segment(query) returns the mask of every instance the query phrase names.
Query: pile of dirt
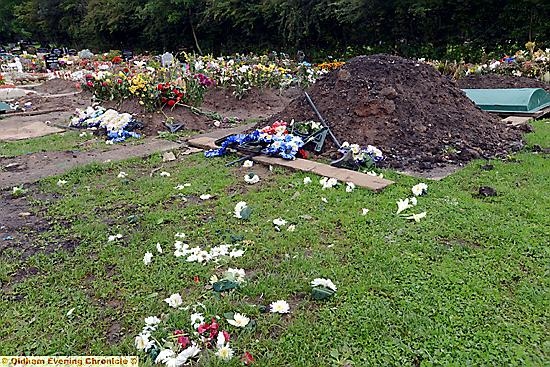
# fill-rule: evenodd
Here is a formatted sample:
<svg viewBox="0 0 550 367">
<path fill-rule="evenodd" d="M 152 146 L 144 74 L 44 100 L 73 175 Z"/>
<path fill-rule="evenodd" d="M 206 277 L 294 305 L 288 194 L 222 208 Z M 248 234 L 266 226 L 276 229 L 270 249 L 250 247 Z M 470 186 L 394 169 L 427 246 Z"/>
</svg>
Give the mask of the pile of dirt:
<svg viewBox="0 0 550 367">
<path fill-rule="evenodd" d="M 307 91 L 338 139 L 365 146 L 369 144 L 377 146 L 384 152 L 386 159 L 383 165 L 388 167 L 412 169 L 430 169 L 450 163 L 459 164 L 475 158 L 502 155 L 521 146 L 521 133 L 508 128 L 495 117 L 478 109 L 453 82 L 445 78 L 431 66 L 395 56 L 383 55 L 354 57 L 338 70 L 334 70 L 318 81 Z M 285 110 L 273 117 L 271 122 L 279 119 L 300 121 L 318 120 L 303 95 L 293 100 Z"/>
<path fill-rule="evenodd" d="M 81 90 L 79 82 L 62 79 L 56 78 L 47 81 L 37 86 L 32 88 L 35 91 L 40 94 L 64 94 L 68 93 L 77 92 Z"/>
<path fill-rule="evenodd" d="M 483 89 L 492 88 L 496 89 L 501 88 L 543 88 L 550 92 L 550 84 L 534 79 L 526 77 L 519 77 L 506 75 L 492 74 L 488 74 L 484 75 L 471 75 L 461 78 L 457 82 L 458 86 L 463 89 Z"/>
</svg>

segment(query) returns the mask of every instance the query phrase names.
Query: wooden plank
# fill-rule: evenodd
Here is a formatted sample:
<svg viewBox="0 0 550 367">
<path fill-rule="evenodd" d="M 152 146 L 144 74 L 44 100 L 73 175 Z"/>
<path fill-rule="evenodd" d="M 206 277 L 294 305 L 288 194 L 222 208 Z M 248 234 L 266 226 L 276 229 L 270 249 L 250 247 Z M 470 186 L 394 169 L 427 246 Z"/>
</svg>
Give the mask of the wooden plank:
<svg viewBox="0 0 550 367">
<path fill-rule="evenodd" d="M 350 170 L 335 167 L 322 163 L 304 159 L 288 160 L 262 155 L 251 158 L 255 162 L 267 165 L 281 166 L 295 170 L 314 173 L 321 176 L 332 177 L 342 182 L 352 182 L 357 186 L 367 188 L 377 192 L 392 184 L 393 181 Z M 192 146 L 204 149 L 215 149 L 220 147 L 215 145 L 215 138 L 203 136 L 198 138 L 190 139 L 187 143 Z"/>
<path fill-rule="evenodd" d="M 533 120 L 533 117 L 525 116 L 509 116 L 501 120 L 502 123 L 513 126 L 518 126 L 526 124 L 530 121 Z"/>
</svg>

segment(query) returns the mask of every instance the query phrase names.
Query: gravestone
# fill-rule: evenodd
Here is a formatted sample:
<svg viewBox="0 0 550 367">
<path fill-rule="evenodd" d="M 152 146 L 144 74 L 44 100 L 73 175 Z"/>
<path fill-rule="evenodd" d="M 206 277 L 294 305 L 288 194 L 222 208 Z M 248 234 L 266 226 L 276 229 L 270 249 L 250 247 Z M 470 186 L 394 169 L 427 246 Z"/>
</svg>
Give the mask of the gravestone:
<svg viewBox="0 0 550 367">
<path fill-rule="evenodd" d="M 77 55 L 77 51 L 74 49 L 69 49 L 68 51 L 68 55 L 72 56 L 76 56 Z"/>
<path fill-rule="evenodd" d="M 62 56 L 63 55 L 63 51 L 60 49 L 56 48 L 52 50 L 51 54 L 53 54 L 57 56 L 58 58 Z"/>
<path fill-rule="evenodd" d="M 129 50 L 123 50 L 122 55 L 122 56 L 125 61 L 128 61 L 132 59 L 133 57 L 133 52 Z"/>
<path fill-rule="evenodd" d="M 174 61 L 174 57 L 171 53 L 167 52 L 161 56 L 161 62 L 163 67 L 169 67 L 173 65 Z"/>
<path fill-rule="evenodd" d="M 59 57 L 55 54 L 52 53 L 45 56 L 45 60 L 46 68 L 50 70 L 57 70 L 60 68 L 59 61 L 58 62 Z"/>
</svg>

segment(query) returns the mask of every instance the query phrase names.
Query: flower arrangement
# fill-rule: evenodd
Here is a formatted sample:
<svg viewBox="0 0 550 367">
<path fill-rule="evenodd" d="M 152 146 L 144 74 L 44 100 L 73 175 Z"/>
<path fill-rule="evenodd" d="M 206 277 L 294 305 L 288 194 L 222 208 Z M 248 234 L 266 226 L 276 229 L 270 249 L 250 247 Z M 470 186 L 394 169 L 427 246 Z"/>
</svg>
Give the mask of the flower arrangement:
<svg viewBox="0 0 550 367">
<path fill-rule="evenodd" d="M 258 129 L 249 134 L 239 134 L 230 136 L 224 141 L 219 149 L 213 149 L 205 152 L 205 157 L 216 157 L 224 155 L 229 147 L 234 146 L 251 145 L 256 145 L 262 148 L 261 153 L 268 155 L 280 157 L 284 159 L 291 160 L 295 159 L 300 149 L 304 144 L 303 140 L 299 137 L 288 133 L 286 121 L 278 121 L 273 124 L 262 129 Z"/>
<path fill-rule="evenodd" d="M 360 170 L 366 170 L 371 168 L 384 159 L 382 152 L 377 148 L 369 144 L 366 148 L 362 148 L 357 144 L 351 144 L 348 142 L 344 142 L 339 150 L 339 152 L 345 155 L 349 155 L 352 161 L 355 166 L 359 167 Z"/>
<path fill-rule="evenodd" d="M 108 143 L 121 142 L 130 137 L 138 138 L 142 135 L 132 131 L 140 125 L 129 113 L 119 113 L 113 109 L 106 110 L 102 107 L 98 106 L 94 108 L 89 106 L 86 110 L 77 110 L 75 115 L 70 121 L 69 126 L 82 128 L 95 129 L 100 128 L 105 129 Z"/>
</svg>

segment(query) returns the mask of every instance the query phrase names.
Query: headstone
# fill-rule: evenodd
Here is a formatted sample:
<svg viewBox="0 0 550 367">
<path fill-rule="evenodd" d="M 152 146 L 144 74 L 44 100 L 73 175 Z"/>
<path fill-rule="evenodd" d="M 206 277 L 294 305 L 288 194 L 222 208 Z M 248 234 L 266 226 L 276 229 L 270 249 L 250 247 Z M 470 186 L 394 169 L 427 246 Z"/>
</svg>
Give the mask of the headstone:
<svg viewBox="0 0 550 367">
<path fill-rule="evenodd" d="M 60 66 L 58 61 L 59 57 L 55 54 L 52 53 L 45 56 L 45 60 L 46 68 L 50 70 L 58 70 Z"/>
<path fill-rule="evenodd" d="M 122 55 L 122 56 L 125 61 L 128 61 L 132 59 L 133 57 L 133 52 L 129 50 L 123 50 Z"/>
<path fill-rule="evenodd" d="M 49 50 L 45 48 L 38 48 L 37 51 L 37 53 L 46 54 L 50 53 L 49 52 Z"/>
<path fill-rule="evenodd" d="M 75 56 L 77 55 L 77 51 L 74 49 L 70 49 L 69 48 L 68 53 L 70 56 Z"/>
<path fill-rule="evenodd" d="M 61 49 L 57 48 L 53 49 L 51 53 L 57 56 L 58 58 L 62 56 L 63 55 L 63 51 Z"/>
<path fill-rule="evenodd" d="M 171 53 L 167 52 L 161 56 L 161 62 L 163 67 L 167 67 L 172 66 L 172 65 L 174 61 L 174 57 Z"/>
</svg>

